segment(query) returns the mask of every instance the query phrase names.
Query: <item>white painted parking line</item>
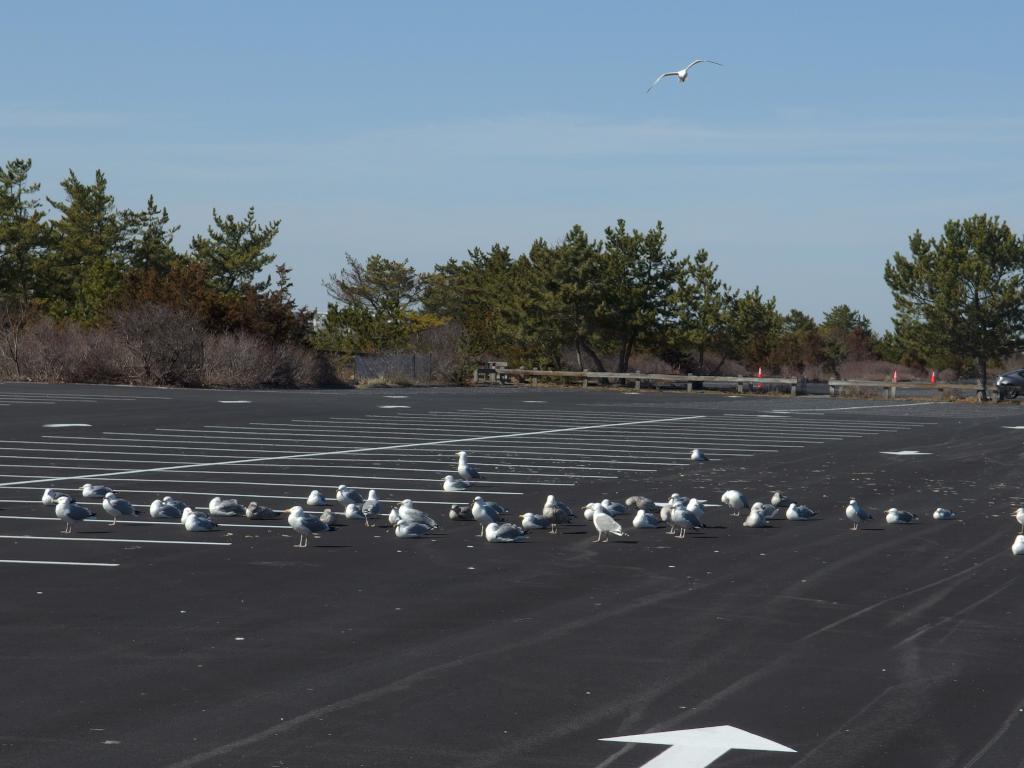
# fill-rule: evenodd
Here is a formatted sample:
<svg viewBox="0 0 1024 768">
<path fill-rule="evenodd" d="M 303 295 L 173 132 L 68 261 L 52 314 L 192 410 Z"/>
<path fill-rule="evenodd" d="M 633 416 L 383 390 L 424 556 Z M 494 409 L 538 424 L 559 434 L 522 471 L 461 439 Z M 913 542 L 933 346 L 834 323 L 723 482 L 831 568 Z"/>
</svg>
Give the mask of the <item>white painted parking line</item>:
<svg viewBox="0 0 1024 768">
<path fill-rule="evenodd" d="M 161 439 L 160 435 L 218 435 L 243 437 L 248 442 L 264 442 L 273 438 L 293 438 L 300 442 L 313 444 L 355 439 L 383 439 L 392 434 L 403 436 L 425 433 L 434 436 L 473 436 L 477 431 L 468 429 L 459 430 L 443 429 L 425 424 L 405 427 L 394 426 L 369 428 L 355 425 L 342 430 L 320 431 L 305 427 L 301 430 L 290 427 L 208 425 L 202 428 L 157 428 L 157 434 L 108 431 L 103 435 L 120 436 L 146 436 L 155 441 Z M 670 427 L 652 434 L 631 436 L 609 435 L 597 439 L 652 443 L 667 443 L 690 437 L 720 439 L 728 438 L 768 442 L 818 442 L 842 440 L 847 437 L 867 436 L 897 430 L 840 430 L 825 428 L 812 430 L 800 428 L 766 429 L 763 425 L 751 427 L 743 426 L 720 426 L 705 422 L 701 426 Z M 544 420 L 538 424 L 548 424 L 551 420 Z M 520 423 L 512 426 L 521 428 L 525 425 Z"/>
<path fill-rule="evenodd" d="M 558 433 L 565 433 L 606 428 L 626 427 L 702 418 L 698 416 L 683 416 L 670 419 L 650 419 L 594 425 L 557 428 L 544 430 L 475 436 L 469 438 L 447 439 L 380 446 L 362 447 L 318 452 L 289 454 L 276 457 L 276 459 L 317 458 L 329 456 L 339 456 L 360 453 L 371 453 L 377 450 L 390 450 L 460 443 L 472 443 Z M 250 463 L 262 459 L 247 458 L 216 462 L 206 462 L 168 466 L 163 469 L 187 469 L 214 466 L 225 466 Z M 150 472 L 158 472 L 161 468 L 141 468 L 106 474 L 104 479 Z M 14 487 L 20 485 L 30 484 L 34 481 L 0 483 L 0 487 Z M 65 480 L 90 479 L 86 476 L 77 475 L 53 479 L 57 482 Z"/>
<path fill-rule="evenodd" d="M 242 477 L 256 475 L 264 477 L 281 475 L 295 478 L 328 479 L 343 475 L 351 479 L 355 479 L 366 476 L 353 475 L 351 471 L 382 470 L 382 466 L 337 465 L 333 463 L 324 467 L 331 472 L 309 473 L 294 472 L 292 468 L 282 468 L 278 465 L 252 466 L 252 469 L 238 472 L 222 470 L 185 470 L 181 471 L 196 475 L 215 475 L 219 477 Z M 484 465 L 479 465 L 487 477 L 517 477 L 521 476 L 584 479 L 617 479 L 617 475 L 588 475 L 548 472 L 501 472 Z M 27 469 L 74 470 L 85 472 L 100 473 L 117 471 L 123 467 L 88 467 L 46 464 L 20 463 L 0 463 L 0 468 L 12 468 L 19 467 Z M 444 474 L 455 472 L 450 463 L 434 462 L 441 466 L 431 468 L 403 467 L 393 467 L 404 472 L 415 472 L 430 473 L 431 477 L 415 478 L 399 478 L 388 476 L 387 480 L 398 480 L 429 481 L 442 478 Z M 519 465 L 529 466 L 549 468 L 545 465 Z M 180 471 L 171 469 L 167 474 L 173 474 Z M 267 472 L 268 467 L 279 471 Z M 498 482 L 487 479 L 482 482 Z M 50 475 L 36 475 L 40 478 Z"/>
<path fill-rule="evenodd" d="M 218 403 L 225 404 L 248 404 L 252 402 L 251 400 L 218 400 Z"/>
<path fill-rule="evenodd" d="M 84 428 L 91 427 L 91 424 L 83 423 L 51 423 L 42 425 L 43 428 Z"/>
<path fill-rule="evenodd" d="M 675 446 L 681 442 L 706 443 L 749 446 L 764 445 L 793 445 L 797 447 L 813 444 L 823 444 L 828 441 L 841 441 L 844 437 L 820 437 L 814 440 L 808 437 L 763 435 L 753 436 L 749 431 L 739 431 L 732 437 L 713 430 L 706 430 L 696 433 L 631 438 L 612 435 L 581 436 L 545 435 L 533 438 L 534 441 L 586 440 L 590 444 L 635 445 L 653 447 L 663 445 Z M 167 437 L 133 437 L 135 441 L 148 441 L 149 445 L 175 446 L 167 439 L 196 436 L 210 436 L 228 438 L 243 437 L 247 445 L 265 448 L 269 446 L 308 447 L 312 448 L 335 445 L 341 440 L 348 442 L 357 441 L 364 443 L 387 443 L 394 439 L 395 435 L 373 434 L 362 435 L 351 432 L 333 439 L 313 439 L 306 437 L 280 441 L 239 430 L 223 428 L 208 429 L 159 428 Z M 97 438 L 115 444 L 127 433 L 110 432 L 105 434 L 111 437 Z M 439 435 L 438 430 L 416 430 L 428 437 L 448 437 L 451 433 Z M 401 431 L 397 437 L 410 438 L 416 436 L 407 431 Z M 458 442 L 463 439 L 471 439 L 469 434 L 465 438 L 453 437 L 449 442 Z M 66 445 L 75 443 L 61 441 Z M 148 443 L 138 442 L 143 446 Z"/>
<path fill-rule="evenodd" d="M 230 523 L 218 521 L 218 527 L 231 528 L 254 528 L 277 529 L 290 529 L 290 526 L 278 524 L 274 525 L 246 522 L 248 523 Z M 175 526 L 181 529 L 181 523 L 177 521 L 159 520 L 119 520 L 117 525 Z M 60 520 L 59 518 L 47 516 L 11 515 L 0 514 L 0 520 L 9 519 L 13 520 L 40 521 L 50 522 Z M 38 505 L 36 501 L 4 499 L 0 503 Z M 109 525 L 109 520 L 102 518 L 88 518 L 82 522 L 91 523 L 104 523 Z M 292 497 L 263 497 L 267 498 L 283 498 L 288 499 Z M 194 509 L 203 510 L 208 508 L 200 506 Z M 430 503 L 428 502 L 416 502 L 420 503 Z"/>
<path fill-rule="evenodd" d="M 119 563 L 85 562 L 57 561 L 0 559 L 0 564 L 38 565 L 78 566 L 91 567 L 118 567 Z"/>
<path fill-rule="evenodd" d="M 0 539 L 72 542 L 115 543 L 178 545 L 216 546 L 232 546 L 231 542 L 180 541 L 166 540 L 129 539 L 101 537 L 103 538 L 80 538 L 72 536 L 45 536 L 23 535 L 0 535 Z"/>
<path fill-rule="evenodd" d="M 815 411 L 830 412 L 860 410 L 877 409 L 905 408 L 932 405 L 932 406 L 949 405 L 956 405 L 949 403 L 945 403 L 941 401 L 929 401 L 927 402 L 918 402 L 898 404 L 861 406 L 838 407 L 830 408 L 817 408 L 813 409 L 809 408 L 795 410 L 790 412 L 797 413 L 807 411 Z"/>
</svg>

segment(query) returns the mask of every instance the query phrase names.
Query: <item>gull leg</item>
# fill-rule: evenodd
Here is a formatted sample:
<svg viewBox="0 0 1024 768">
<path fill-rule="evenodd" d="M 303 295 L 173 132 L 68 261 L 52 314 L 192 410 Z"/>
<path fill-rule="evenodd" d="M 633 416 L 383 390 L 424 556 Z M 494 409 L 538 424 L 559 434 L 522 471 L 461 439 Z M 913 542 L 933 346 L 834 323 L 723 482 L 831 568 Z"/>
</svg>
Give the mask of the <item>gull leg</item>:
<svg viewBox="0 0 1024 768">
<path fill-rule="evenodd" d="M 68 534 L 66 533 L 70 533 L 71 529 L 71 523 L 70 518 L 67 522 L 66 528 L 64 529 L 63 533 Z"/>
<path fill-rule="evenodd" d="M 599 531 L 597 539 L 595 539 L 593 543 L 599 543 L 601 540 L 601 534 Z"/>
</svg>

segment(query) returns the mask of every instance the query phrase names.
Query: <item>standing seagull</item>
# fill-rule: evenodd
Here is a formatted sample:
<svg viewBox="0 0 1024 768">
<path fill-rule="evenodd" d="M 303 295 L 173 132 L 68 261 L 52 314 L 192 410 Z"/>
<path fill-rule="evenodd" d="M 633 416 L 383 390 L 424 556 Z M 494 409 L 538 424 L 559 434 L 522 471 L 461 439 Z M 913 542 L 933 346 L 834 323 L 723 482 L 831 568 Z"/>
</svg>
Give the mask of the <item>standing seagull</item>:
<svg viewBox="0 0 1024 768">
<path fill-rule="evenodd" d="M 365 522 L 367 527 L 371 527 L 370 518 L 378 515 L 380 510 L 380 503 L 375 489 L 370 489 L 362 506 L 362 510 Z"/>
<path fill-rule="evenodd" d="M 674 71 L 661 74 L 647 90 L 649 93 L 664 77 L 677 77 L 680 85 L 684 83 L 688 77 L 689 71 L 692 67 L 700 63 L 712 63 L 722 67 L 720 63 L 710 60 L 696 59 L 684 68 L 678 71 Z"/>
<path fill-rule="evenodd" d="M 550 531 L 553 534 L 557 533 L 557 525 L 569 524 L 575 515 L 567 505 L 559 501 L 552 495 L 548 495 L 542 511 L 543 516 L 551 522 Z"/>
<path fill-rule="evenodd" d="M 457 451 L 458 463 L 457 471 L 460 477 L 467 481 L 482 479 L 482 477 L 475 466 L 467 462 L 467 451 Z"/>
<path fill-rule="evenodd" d="M 845 512 L 847 519 L 854 523 L 851 530 L 858 530 L 860 522 L 867 520 L 872 519 L 872 515 L 863 509 L 855 499 L 851 498 Z"/>
<path fill-rule="evenodd" d="M 596 505 L 592 517 L 592 522 L 598 533 L 598 537 L 594 541 L 594 543 L 601 542 L 603 538 L 607 542 L 610 538 L 610 534 L 614 534 L 621 537 L 626 535 L 621 526 L 612 516 L 603 511 L 600 505 Z"/>
<path fill-rule="evenodd" d="M 305 548 L 308 547 L 308 542 L 311 535 L 324 532 L 330 529 L 328 524 L 323 522 L 318 518 L 306 513 L 301 506 L 297 505 L 289 509 L 288 524 L 300 535 L 299 544 L 293 546 Z"/>
<path fill-rule="evenodd" d="M 102 503 L 103 508 L 112 518 L 111 526 L 116 525 L 117 517 L 135 517 L 139 514 L 130 502 L 117 496 L 115 492 L 111 491 L 105 494 Z"/>
<path fill-rule="evenodd" d="M 744 509 L 750 510 L 750 506 L 745 496 L 740 492 L 736 490 L 728 490 L 721 496 L 721 502 L 732 510 L 732 516 L 739 516 Z"/>
<path fill-rule="evenodd" d="M 95 513 L 83 505 L 77 503 L 73 498 L 66 496 L 62 496 L 57 500 L 55 511 L 57 517 L 66 520 L 67 525 L 63 533 L 71 533 L 72 522 L 77 522 L 91 517 L 95 517 Z"/>
<path fill-rule="evenodd" d="M 485 501 L 481 496 L 475 496 L 471 512 L 473 517 L 481 526 L 481 532 L 478 537 L 484 537 L 486 532 L 486 528 L 489 523 L 501 523 L 501 513 L 498 505 Z"/>
</svg>

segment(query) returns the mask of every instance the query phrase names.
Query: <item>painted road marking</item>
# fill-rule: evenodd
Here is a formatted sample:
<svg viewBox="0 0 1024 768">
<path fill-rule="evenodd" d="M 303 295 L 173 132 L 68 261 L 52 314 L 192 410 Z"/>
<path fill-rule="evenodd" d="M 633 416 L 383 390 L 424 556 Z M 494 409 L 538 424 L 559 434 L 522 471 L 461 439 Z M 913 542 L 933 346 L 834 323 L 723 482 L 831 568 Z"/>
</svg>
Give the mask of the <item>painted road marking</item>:
<svg viewBox="0 0 1024 768">
<path fill-rule="evenodd" d="M 218 400 L 219 403 L 226 404 L 248 404 L 253 401 L 247 400 Z"/>
<path fill-rule="evenodd" d="M 271 457 L 249 458 L 224 461 L 174 465 L 161 468 L 146 468 L 126 470 L 120 472 L 106 474 L 106 478 L 175 469 L 188 469 L 213 466 L 241 465 L 268 458 L 279 461 L 290 459 L 317 458 L 375 452 L 381 450 L 390 450 L 474 442 L 481 442 L 530 436 L 581 431 L 604 428 L 627 427 L 703 418 L 703 416 L 682 416 L 665 419 L 644 419 L 628 422 L 616 422 L 600 425 L 577 426 L 533 431 L 476 436 L 467 438 L 446 439 L 409 443 L 402 443 L 384 446 L 363 447 L 330 451 L 290 454 Z M 34 480 L 0 483 L 0 487 L 12 487 L 32 484 Z M 54 483 L 66 480 L 90 479 L 84 475 L 73 475 L 54 479 Z"/>
<path fill-rule="evenodd" d="M 31 560 L 22 560 L 0 559 L 0 564 L 23 564 L 46 565 L 80 566 L 89 567 L 118 567 L 120 563 L 83 562 L 59 561 Z"/>
<path fill-rule="evenodd" d="M 379 405 L 378 408 L 383 409 L 406 409 L 412 407 L 405 405 Z"/>
<path fill-rule="evenodd" d="M 53 423 L 41 425 L 44 428 L 76 428 L 80 427 L 84 428 L 93 426 L 91 424 L 83 423 Z"/>
<path fill-rule="evenodd" d="M 86 539 L 63 536 L 6 535 L 0 535 L 0 539 L 17 539 L 47 541 L 99 542 L 116 543 L 151 544 L 187 545 L 222 546 L 231 546 L 231 542 L 210 542 L 188 541 L 156 540 L 100 538 L 90 538 Z"/>
<path fill-rule="evenodd" d="M 643 765 L 643 768 L 705 768 L 732 749 L 784 752 L 796 752 L 793 749 L 732 726 L 714 726 L 702 728 L 604 738 L 601 741 L 610 741 L 666 745 L 671 747 Z"/>
<path fill-rule="evenodd" d="M 882 451 L 879 453 L 884 454 L 898 456 L 909 456 L 928 455 L 932 455 L 931 453 L 914 450 L 900 450 L 896 451 Z"/>
<path fill-rule="evenodd" d="M 290 529 L 289 525 L 273 525 L 253 523 L 228 523 L 217 520 L 218 527 L 227 528 L 255 528 L 278 529 Z M 181 527 L 181 522 L 174 520 L 119 520 L 117 525 L 169 525 Z M 8 519 L 12 520 L 51 521 L 61 519 L 56 517 L 40 516 L 0 515 L 0 520 Z M 37 502 L 28 500 L 2 499 L 0 503 L 21 504 L 36 504 Z M 109 525 L 109 521 L 103 518 L 89 518 L 81 522 L 94 523 L 105 523 Z M 294 497 L 264 497 L 271 498 L 291 499 Z M 207 509 L 207 507 L 194 507 L 200 510 Z M 438 502 L 416 502 L 420 503 L 440 503 Z"/>
</svg>

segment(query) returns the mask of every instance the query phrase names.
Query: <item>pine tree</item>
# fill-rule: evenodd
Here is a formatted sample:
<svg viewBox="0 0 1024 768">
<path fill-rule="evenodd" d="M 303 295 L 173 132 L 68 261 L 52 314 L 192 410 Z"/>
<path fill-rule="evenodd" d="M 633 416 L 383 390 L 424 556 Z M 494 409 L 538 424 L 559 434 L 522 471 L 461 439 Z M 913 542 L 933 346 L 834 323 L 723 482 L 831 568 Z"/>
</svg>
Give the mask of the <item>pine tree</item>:
<svg viewBox="0 0 1024 768">
<path fill-rule="evenodd" d="M 109 306 L 112 294 L 118 290 L 125 270 L 121 220 L 115 207 L 113 197 L 107 193 L 107 182 L 103 172 L 96 170 L 94 184 L 83 184 L 72 171 L 61 183 L 66 195 L 65 201 L 48 200 L 62 216 L 52 223 L 52 248 L 42 261 L 38 292 L 42 303 L 52 315 L 89 323 L 100 322 Z"/>
<path fill-rule="evenodd" d="M 917 355 L 938 368 L 954 363 L 957 358 L 970 360 L 976 369 L 980 388 L 987 391 L 988 364 L 1024 348 L 1024 243 L 1000 218 L 979 214 L 963 220 L 951 220 L 946 223 L 941 237 L 926 239 L 918 230 L 909 239 L 910 257 L 897 253 L 886 264 L 884 277 L 894 296 L 894 330 L 901 344 L 913 355 Z"/>
<path fill-rule="evenodd" d="M 49 232 L 40 200 L 35 197 L 39 192 L 40 184 L 28 181 L 32 164 L 30 159 L 16 159 L 6 163 L 0 170 L 0 301 L 26 306 L 35 294 L 35 275 L 39 261 L 44 255 L 49 243 Z"/>
</svg>

